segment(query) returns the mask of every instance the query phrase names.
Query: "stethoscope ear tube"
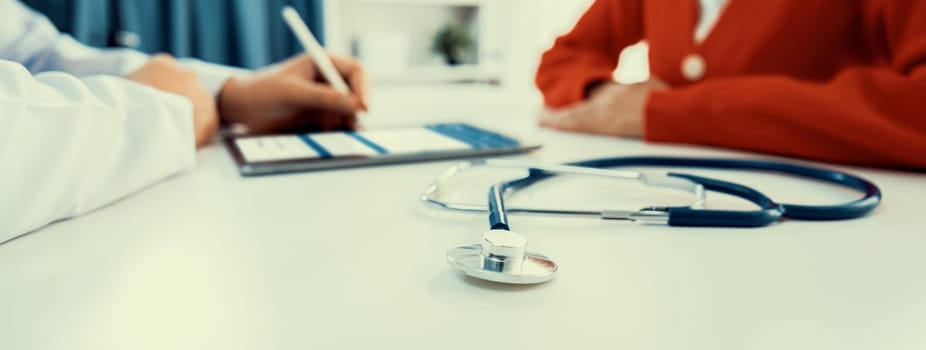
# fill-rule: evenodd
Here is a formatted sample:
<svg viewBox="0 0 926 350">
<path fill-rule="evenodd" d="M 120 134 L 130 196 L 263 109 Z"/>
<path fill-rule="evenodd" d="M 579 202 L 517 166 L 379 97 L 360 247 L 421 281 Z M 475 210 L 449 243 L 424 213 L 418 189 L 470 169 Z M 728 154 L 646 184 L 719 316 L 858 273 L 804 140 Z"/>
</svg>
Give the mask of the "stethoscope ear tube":
<svg viewBox="0 0 926 350">
<path fill-rule="evenodd" d="M 567 166 L 595 169 L 635 166 L 679 167 L 757 171 L 763 171 L 810 179 L 833 184 L 859 192 L 864 195 L 859 199 L 832 205 L 806 205 L 777 203 L 758 191 L 735 183 L 687 174 L 663 174 L 667 179 L 672 177 L 700 186 L 701 190 L 726 193 L 749 201 L 759 206 L 761 210 L 747 211 L 720 211 L 703 209 L 699 206 L 663 208 L 648 208 L 638 211 L 612 210 L 572 210 L 549 208 L 504 208 L 504 201 L 499 199 L 507 192 L 525 188 L 561 173 L 585 174 L 589 171 L 564 171 L 562 166 L 555 166 L 553 171 L 547 170 L 550 166 L 540 165 L 536 168 L 524 165 L 530 169 L 528 177 L 497 183 L 490 192 L 488 207 L 464 203 L 442 202 L 435 197 L 442 179 L 430 185 L 422 195 L 422 200 L 432 205 L 445 209 L 470 212 L 490 212 L 491 229 L 510 230 L 507 213 L 584 216 L 612 220 L 625 220 L 648 224 L 665 224 L 677 226 L 755 227 L 771 224 L 784 217 L 799 220 L 844 220 L 864 216 L 876 208 L 882 199 L 881 193 L 876 185 L 862 178 L 839 171 L 772 161 L 667 157 L 622 157 L 591 160 L 572 163 Z M 469 163 L 462 163 L 449 169 L 447 177 L 469 167 Z M 653 185 L 643 173 L 638 173 L 647 185 Z M 615 178 L 626 178 L 626 174 L 619 170 Z M 700 198 L 703 204 L 703 192 Z M 683 189 L 677 186 L 668 187 Z"/>
<path fill-rule="evenodd" d="M 620 157 L 618 158 L 607 158 L 571 163 L 571 165 L 601 168 L 608 168 L 630 166 L 652 166 L 741 170 L 765 171 L 826 182 L 858 191 L 863 194 L 863 198 L 836 205 L 804 205 L 781 203 L 783 217 L 800 220 L 844 220 L 857 218 L 866 215 L 872 211 L 880 204 L 882 197 L 880 189 L 873 183 L 863 178 L 840 171 L 772 161 L 733 159 L 694 158 L 672 157 Z"/>
<path fill-rule="evenodd" d="M 669 173 L 669 176 L 687 179 L 700 184 L 707 190 L 731 195 L 745 199 L 759 206 L 761 210 L 747 211 L 738 211 L 695 209 L 688 207 L 679 207 L 666 209 L 669 215 L 668 220 L 668 226 L 699 227 L 764 227 L 776 222 L 783 216 L 783 207 L 762 193 L 749 187 L 725 181 L 687 174 Z"/>
<path fill-rule="evenodd" d="M 824 221 L 853 219 L 866 215 L 873 210 L 880 204 L 882 197 L 880 189 L 873 183 L 865 179 L 856 176 L 841 172 L 789 164 L 775 164 L 777 169 L 768 169 L 770 170 L 818 180 L 853 189 L 864 194 L 863 198 L 840 205 L 814 206 L 810 205 L 783 204 L 785 216 L 791 219 Z"/>
</svg>

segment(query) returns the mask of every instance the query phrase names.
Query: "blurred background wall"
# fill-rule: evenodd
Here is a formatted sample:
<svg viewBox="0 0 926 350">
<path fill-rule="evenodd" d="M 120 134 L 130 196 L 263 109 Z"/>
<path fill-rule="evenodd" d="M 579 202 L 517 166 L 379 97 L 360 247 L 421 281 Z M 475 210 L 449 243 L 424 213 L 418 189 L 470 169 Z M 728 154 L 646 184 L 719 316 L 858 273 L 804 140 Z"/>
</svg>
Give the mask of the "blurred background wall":
<svg viewBox="0 0 926 350">
<path fill-rule="evenodd" d="M 149 53 L 168 52 L 180 57 L 197 57 L 208 61 L 249 68 L 256 68 L 284 59 L 302 50 L 283 23 L 279 11 L 284 4 L 292 5 L 303 14 L 312 30 L 332 53 L 355 56 L 363 62 L 377 91 L 393 91 L 413 89 L 450 93 L 453 98 L 471 98 L 482 103 L 488 100 L 506 101 L 522 98 L 534 99 L 539 105 L 539 97 L 533 85 L 533 76 L 542 53 L 551 46 L 556 37 L 570 29 L 593 0 L 23 0 L 30 6 L 47 14 L 64 31 L 93 46 L 118 46 L 135 48 Z M 622 82 L 637 82 L 648 78 L 645 46 L 637 46 L 625 52 L 615 76 Z M 447 55 L 459 56 L 452 61 Z"/>
<path fill-rule="evenodd" d="M 250 68 L 256 68 L 292 55 L 299 49 L 287 29 L 279 19 L 279 9 L 286 4 L 296 7 L 306 18 L 312 30 L 324 39 L 322 0 L 23 0 L 27 4 L 49 16 L 61 30 L 70 33 L 82 42 L 98 47 L 130 47 L 150 53 L 168 52 L 181 57 L 198 57 L 208 61 Z"/>
</svg>

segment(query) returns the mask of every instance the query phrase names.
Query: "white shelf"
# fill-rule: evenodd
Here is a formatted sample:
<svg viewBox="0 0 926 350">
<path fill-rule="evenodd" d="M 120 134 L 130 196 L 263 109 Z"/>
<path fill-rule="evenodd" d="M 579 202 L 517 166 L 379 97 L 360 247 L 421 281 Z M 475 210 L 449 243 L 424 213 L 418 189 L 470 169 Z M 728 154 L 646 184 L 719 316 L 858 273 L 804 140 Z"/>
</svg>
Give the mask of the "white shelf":
<svg viewBox="0 0 926 350">
<path fill-rule="evenodd" d="M 498 69 L 488 68 L 475 65 L 462 65 L 460 66 L 433 66 L 411 67 L 404 69 L 399 69 L 387 72 L 379 72 L 371 73 L 371 79 L 378 83 L 434 84 L 437 83 L 483 83 L 496 85 L 501 83 L 501 74 Z"/>
<path fill-rule="evenodd" d="M 360 3 L 383 4 L 408 5 L 424 5 L 447 6 L 481 6 L 490 2 L 492 0 L 326 0 L 326 5 L 329 3 Z"/>
<path fill-rule="evenodd" d="M 361 61 L 368 58 L 367 66 L 372 79 L 378 83 L 431 83 L 470 82 L 500 84 L 503 77 L 500 70 L 505 56 L 499 38 L 499 21 L 498 6 L 506 2 L 497 0 L 324 0 L 326 46 L 331 52 L 342 55 L 349 55 L 359 51 Z M 470 65 L 456 66 L 441 66 L 438 57 L 429 50 L 434 35 L 447 23 L 454 23 L 462 19 L 471 28 L 476 46 Z M 377 63 L 388 62 L 382 65 Z"/>
</svg>

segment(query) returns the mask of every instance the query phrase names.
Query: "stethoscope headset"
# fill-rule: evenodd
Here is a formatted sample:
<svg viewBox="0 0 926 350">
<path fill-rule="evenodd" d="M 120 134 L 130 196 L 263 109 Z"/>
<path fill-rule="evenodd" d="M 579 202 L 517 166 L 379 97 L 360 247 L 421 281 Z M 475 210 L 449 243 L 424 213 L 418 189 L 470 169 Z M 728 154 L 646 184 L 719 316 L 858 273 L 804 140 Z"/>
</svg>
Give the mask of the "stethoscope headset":
<svg viewBox="0 0 926 350">
<path fill-rule="evenodd" d="M 561 165 L 546 165 L 500 160 L 482 160 L 465 162 L 454 165 L 436 182 L 428 186 L 420 198 L 425 202 L 443 209 L 458 211 L 488 213 L 489 230 L 484 233 L 480 243 L 460 246 L 447 251 L 447 259 L 451 267 L 471 277 L 507 284 L 532 284 L 545 282 L 554 278 L 558 267 L 550 258 L 541 254 L 527 251 L 527 238 L 512 231 L 508 217 L 509 213 L 580 216 L 682 227 L 732 227 L 743 228 L 768 226 L 782 219 L 823 221 L 852 219 L 866 215 L 877 207 L 882 199 L 880 189 L 868 180 L 840 171 L 772 161 L 756 160 L 665 157 L 620 157 L 590 160 Z M 666 207 L 648 207 L 640 210 L 630 211 L 604 209 L 596 211 L 529 208 L 506 208 L 504 195 L 528 187 L 558 175 L 567 174 L 638 180 L 648 185 L 689 191 L 695 196 L 695 202 L 689 206 Z M 863 194 L 861 199 L 833 205 L 805 205 L 778 203 L 761 192 L 741 184 L 689 174 L 673 172 L 643 172 L 611 169 L 631 166 L 636 167 L 668 167 L 758 171 L 776 173 L 838 185 Z M 529 169 L 527 177 L 499 182 L 490 187 L 487 206 L 448 202 L 437 199 L 443 182 L 460 172 L 476 166 L 485 166 Z M 718 210 L 702 209 L 706 191 L 718 192 L 744 199 L 758 206 L 757 210 Z"/>
</svg>

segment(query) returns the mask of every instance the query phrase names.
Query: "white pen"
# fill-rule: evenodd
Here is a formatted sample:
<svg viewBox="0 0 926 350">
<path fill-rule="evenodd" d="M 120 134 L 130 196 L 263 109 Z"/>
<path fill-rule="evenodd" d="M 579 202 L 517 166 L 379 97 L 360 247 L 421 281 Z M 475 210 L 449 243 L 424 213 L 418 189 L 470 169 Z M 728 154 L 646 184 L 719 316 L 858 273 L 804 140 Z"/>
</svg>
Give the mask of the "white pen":
<svg viewBox="0 0 926 350">
<path fill-rule="evenodd" d="M 312 57 L 323 76 L 332 87 L 333 89 L 342 94 L 349 95 L 351 92 L 348 86 L 331 61 L 325 50 L 321 46 L 299 14 L 295 9 L 290 6 L 285 6 L 282 11 L 282 15 L 285 21 L 305 49 Z"/>
</svg>

